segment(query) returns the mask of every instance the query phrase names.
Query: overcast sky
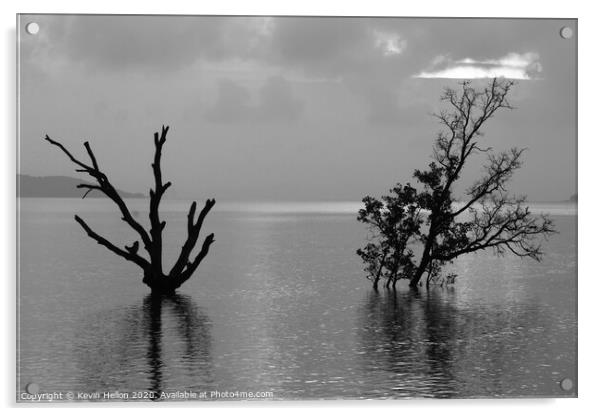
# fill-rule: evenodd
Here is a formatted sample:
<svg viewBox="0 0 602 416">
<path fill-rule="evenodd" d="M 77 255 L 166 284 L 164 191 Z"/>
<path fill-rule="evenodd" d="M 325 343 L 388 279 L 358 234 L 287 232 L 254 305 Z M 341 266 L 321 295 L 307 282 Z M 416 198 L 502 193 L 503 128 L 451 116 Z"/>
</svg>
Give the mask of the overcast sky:
<svg viewBox="0 0 602 416">
<path fill-rule="evenodd" d="M 443 86 L 456 86 L 461 79 L 470 78 L 479 86 L 495 75 L 518 80 L 510 100 L 518 109 L 501 113 L 485 127 L 483 142 L 499 151 L 515 146 L 528 148 L 521 171 L 515 177 L 510 190 L 534 200 L 565 200 L 576 192 L 576 39 L 563 39 L 558 34 L 563 25 L 575 28 L 575 21 L 549 20 L 470 20 L 448 19 L 208 17 L 24 16 L 21 21 L 21 114 L 20 171 L 25 174 L 78 176 L 69 161 L 58 150 L 41 140 L 47 133 L 84 158 L 83 140 L 89 140 L 104 171 L 118 188 L 146 192 L 152 181 L 150 163 L 153 151 L 152 134 L 164 124 L 171 126 L 163 157 L 164 177 L 175 182 L 167 196 L 204 198 L 212 196 L 220 200 L 359 200 L 366 194 L 381 195 L 396 183 L 410 180 L 413 169 L 426 167 L 439 126 L 430 114 L 442 107 L 439 99 Z M 477 178 L 480 161 L 474 161 L 457 192 Z M 23 27 L 32 20 L 41 25 L 36 36 L 25 34 Z"/>
</svg>

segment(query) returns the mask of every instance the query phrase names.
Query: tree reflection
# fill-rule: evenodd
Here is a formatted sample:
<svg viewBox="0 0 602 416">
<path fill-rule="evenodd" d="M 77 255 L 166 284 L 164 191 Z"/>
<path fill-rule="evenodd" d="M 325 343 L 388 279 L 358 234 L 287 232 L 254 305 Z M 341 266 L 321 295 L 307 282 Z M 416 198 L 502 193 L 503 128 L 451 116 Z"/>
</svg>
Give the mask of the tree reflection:
<svg viewBox="0 0 602 416">
<path fill-rule="evenodd" d="M 149 295 L 144 300 L 143 307 L 144 315 L 146 322 L 148 338 L 148 349 L 146 354 L 150 378 L 150 384 L 149 391 L 154 393 L 153 397 L 160 396 L 163 386 L 163 371 L 162 342 L 162 310 L 164 299 Z"/>
<path fill-rule="evenodd" d="M 154 392 L 156 396 L 169 389 L 164 380 L 164 372 L 167 361 L 171 358 L 175 365 L 187 371 L 189 377 L 200 379 L 211 372 L 211 359 L 210 355 L 211 341 L 209 336 L 210 324 L 207 318 L 192 301 L 190 297 L 177 294 L 169 296 L 154 296 L 149 294 L 144 298 L 143 306 L 145 321 L 143 326 L 146 330 L 148 336 L 147 363 L 150 382 L 149 391 Z M 179 356 L 169 356 L 163 349 L 163 344 L 179 344 L 181 351 Z M 169 328 L 164 329 L 164 322 L 175 325 L 175 334 L 170 333 Z M 177 389 L 181 390 L 197 386 L 171 386 L 171 389 Z M 173 340 L 174 335 L 178 338 Z"/>
<path fill-rule="evenodd" d="M 359 331 L 360 344 L 363 352 L 362 367 L 371 375 L 372 391 L 376 397 L 464 397 L 540 395 L 558 395 L 558 373 L 574 374 L 570 356 L 564 365 L 559 359 L 567 351 L 566 340 L 572 340 L 570 333 L 552 332 L 547 329 L 555 326 L 552 310 L 532 299 L 528 302 L 509 302 L 485 304 L 481 302 L 459 303 L 452 288 L 425 291 L 413 290 L 402 292 L 388 291 L 384 293 L 369 291 L 362 309 Z"/>
<path fill-rule="evenodd" d="M 376 388 L 380 396 L 406 396 L 449 397 L 455 395 L 454 363 L 455 359 L 454 341 L 458 335 L 454 311 L 437 294 L 415 290 L 404 292 L 388 291 L 384 293 L 370 291 L 365 302 L 362 315 L 361 338 L 366 364 L 373 372 L 386 371 L 392 380 L 386 388 Z"/>
<path fill-rule="evenodd" d="M 77 363 L 80 370 L 79 391 L 94 391 L 147 391 L 159 396 L 164 391 L 201 390 L 213 385 L 213 366 L 211 354 L 211 323 L 203 311 L 189 296 L 175 294 L 170 296 L 145 296 L 140 304 L 116 310 L 105 311 L 85 317 L 85 321 L 74 349 Z"/>
</svg>

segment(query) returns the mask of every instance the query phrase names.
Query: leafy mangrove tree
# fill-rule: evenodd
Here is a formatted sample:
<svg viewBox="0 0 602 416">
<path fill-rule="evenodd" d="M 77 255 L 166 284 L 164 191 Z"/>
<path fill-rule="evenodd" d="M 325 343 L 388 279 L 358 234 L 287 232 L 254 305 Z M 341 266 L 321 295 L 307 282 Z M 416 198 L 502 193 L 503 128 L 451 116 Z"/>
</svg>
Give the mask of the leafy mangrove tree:
<svg viewBox="0 0 602 416">
<path fill-rule="evenodd" d="M 500 255 L 507 253 L 540 261 L 542 256 L 541 239 L 554 232 L 553 223 L 547 215 L 533 215 L 526 203 L 525 197 L 515 197 L 508 192 L 507 186 L 515 171 L 521 167 L 524 150 L 515 148 L 496 154 L 492 148 L 482 145 L 483 127 L 498 111 L 512 108 L 508 101 L 508 95 L 513 85 L 511 81 L 494 79 L 483 89 L 474 88 L 468 80 L 460 84 L 460 90 L 446 89 L 441 98 L 446 108 L 435 116 L 443 127 L 436 138 L 431 162 L 425 170 L 414 170 L 414 183 L 398 184 L 385 196 L 378 198 L 368 196 L 363 199 L 364 207 L 359 211 L 357 219 L 368 226 L 370 234 L 367 246 L 356 251 L 365 264 L 365 270 L 375 289 L 382 280 L 387 288 L 394 287 L 400 279 L 408 279 L 411 287 L 416 287 L 425 276 L 427 286 L 434 280 L 453 280 L 455 275 L 443 276 L 443 266 L 462 255 L 489 249 Z M 454 197 L 454 188 L 470 160 L 476 159 L 478 155 L 485 157 L 484 174 L 469 187 L 461 198 Z"/>
</svg>

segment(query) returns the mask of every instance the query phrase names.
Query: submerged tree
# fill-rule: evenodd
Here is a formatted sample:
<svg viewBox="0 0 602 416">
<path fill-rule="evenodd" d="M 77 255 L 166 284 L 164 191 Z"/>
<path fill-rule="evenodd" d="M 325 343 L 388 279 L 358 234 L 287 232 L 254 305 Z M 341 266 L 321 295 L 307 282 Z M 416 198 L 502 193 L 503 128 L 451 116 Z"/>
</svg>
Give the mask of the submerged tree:
<svg viewBox="0 0 602 416">
<path fill-rule="evenodd" d="M 166 221 L 161 221 L 159 214 L 159 205 L 164 194 L 172 182 L 163 183 L 161 168 L 161 154 L 169 127 L 163 125 L 161 133 L 154 133 L 155 154 L 152 165 L 154 180 L 154 189 L 150 189 L 149 219 L 150 227 L 149 232 L 136 220 L 116 189 L 101 170 L 89 143 L 85 141 L 84 146 L 90 159 L 88 164 L 77 159 L 60 143 L 46 135 L 45 140 L 59 148 L 79 167 L 76 171 L 86 173 L 94 179 L 96 184 L 83 183 L 76 187 L 87 190 L 81 198 L 85 198 L 92 190 L 100 191 L 113 201 L 119 209 L 123 220 L 137 233 L 139 238 L 122 248 L 114 244 L 91 229 L 83 219 L 75 214 L 75 219 L 91 238 L 117 255 L 138 265 L 143 270 L 143 283 L 150 287 L 153 294 L 171 294 L 190 278 L 208 253 L 211 244 L 215 241 L 213 232 L 206 237 L 199 252 L 195 256 L 191 256 L 198 239 L 204 219 L 215 204 L 215 199 L 208 199 L 200 213 L 196 216 L 196 201 L 191 204 L 188 214 L 187 229 L 188 234 L 176 262 L 168 273 L 164 273 L 162 261 L 162 233 L 166 225 Z M 139 239 L 147 253 L 148 259 L 139 253 Z"/>
<path fill-rule="evenodd" d="M 449 107 L 435 116 L 444 127 L 439 133 L 433 149 L 433 160 L 426 170 L 416 170 L 413 175 L 419 186 L 397 184 L 388 195 L 378 199 L 368 196 L 363 199 L 364 207 L 358 212 L 358 221 L 367 224 L 371 233 L 368 244 L 357 252 L 366 265 L 365 270 L 375 289 L 383 278 L 387 287 L 394 287 L 399 279 L 409 279 L 411 287 L 416 287 L 425 275 L 427 287 L 431 281 L 446 279 L 442 274 L 443 266 L 464 254 L 489 249 L 500 255 L 507 253 L 540 261 L 542 256 L 540 239 L 554 232 L 553 223 L 547 215 L 534 216 L 525 204 L 525 197 L 514 197 L 507 192 L 507 185 L 515 171 L 521 167 L 523 150 L 514 148 L 498 154 L 493 153 L 491 147 L 481 147 L 482 126 L 500 109 L 512 109 L 506 97 L 514 84 L 510 81 L 494 79 L 483 90 L 477 90 L 467 81 L 461 83 L 461 90 L 446 89 L 441 99 Z M 465 197 L 460 200 L 453 197 L 453 189 L 469 160 L 480 154 L 486 156 L 484 175 L 466 190 Z M 420 247 L 418 257 L 413 250 Z M 452 280 L 456 277 L 451 275 L 446 278 Z"/>
</svg>

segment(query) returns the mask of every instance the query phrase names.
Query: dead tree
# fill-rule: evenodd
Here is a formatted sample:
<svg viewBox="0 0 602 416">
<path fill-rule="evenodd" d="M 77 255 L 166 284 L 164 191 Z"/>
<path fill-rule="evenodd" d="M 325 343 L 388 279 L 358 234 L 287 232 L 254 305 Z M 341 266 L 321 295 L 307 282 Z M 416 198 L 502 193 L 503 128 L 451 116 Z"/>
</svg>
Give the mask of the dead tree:
<svg viewBox="0 0 602 416">
<path fill-rule="evenodd" d="M 540 239 L 556 231 L 548 215 L 535 216 L 531 213 L 524 197 L 515 197 L 508 193 L 507 186 L 514 172 L 521 167 L 524 149 L 511 149 L 497 154 L 480 143 L 484 124 L 500 110 L 512 108 L 507 98 L 513 82 L 494 79 L 482 90 L 474 89 L 469 82 L 461 82 L 461 91 L 446 89 L 441 99 L 449 107 L 435 116 L 443 127 L 434 144 L 433 159 L 426 170 L 416 170 L 413 175 L 419 187 L 399 184 L 380 200 L 370 197 L 364 198 L 364 208 L 359 211 L 358 220 L 368 225 L 373 234 L 367 246 L 357 251 L 366 264 L 367 277 L 376 285 L 385 276 L 387 288 L 401 279 L 408 279 L 415 288 L 426 274 L 426 284 L 441 277 L 442 266 L 465 254 L 488 249 L 500 255 L 507 253 L 540 261 L 542 254 Z M 454 199 L 453 191 L 468 162 L 479 155 L 485 155 L 484 175 L 467 189 L 462 199 Z M 413 248 L 420 247 L 421 255 L 416 260 Z"/>
<path fill-rule="evenodd" d="M 121 219 L 138 234 L 138 238 L 129 245 L 118 246 L 97 233 L 81 218 L 75 214 L 75 219 L 85 231 L 89 237 L 115 254 L 138 265 L 143 270 L 143 283 L 150 287 L 153 294 L 171 294 L 191 277 L 208 253 L 211 244 L 215 241 L 213 232 L 206 237 L 199 252 L 194 257 L 192 254 L 198 239 L 205 218 L 215 203 L 215 199 L 208 199 L 200 213 L 196 215 L 197 206 L 196 201 L 191 204 L 188 214 L 187 229 L 187 236 L 176 262 L 168 273 L 164 272 L 162 261 L 162 233 L 166 225 L 166 221 L 161 221 L 159 214 L 160 202 L 167 189 L 171 186 L 171 182 L 163 182 L 161 170 L 161 160 L 162 150 L 169 127 L 163 126 L 160 136 L 157 131 L 154 135 L 155 152 L 152 167 L 155 187 L 149 190 L 150 199 L 149 210 L 150 229 L 147 231 L 144 226 L 135 219 L 128 207 L 99 165 L 91 147 L 88 142 L 83 143 L 91 162 L 85 163 L 75 157 L 60 143 L 46 135 L 45 140 L 62 150 L 77 167 L 76 171 L 90 175 L 94 180 L 95 184 L 82 183 L 76 188 L 85 189 L 84 198 L 92 191 L 100 191 L 116 204 L 121 214 Z M 142 255 L 139 251 L 140 240 L 147 256 Z"/>
</svg>

